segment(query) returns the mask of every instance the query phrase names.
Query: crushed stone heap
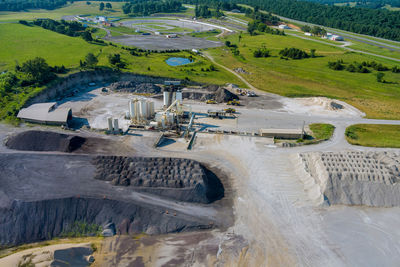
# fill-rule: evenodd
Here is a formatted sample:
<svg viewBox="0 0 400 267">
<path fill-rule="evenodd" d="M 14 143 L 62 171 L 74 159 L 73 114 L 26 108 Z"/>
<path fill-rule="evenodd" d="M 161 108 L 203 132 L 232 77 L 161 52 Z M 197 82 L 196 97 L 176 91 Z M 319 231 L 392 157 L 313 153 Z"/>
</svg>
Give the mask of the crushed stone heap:
<svg viewBox="0 0 400 267">
<path fill-rule="evenodd" d="M 365 205 L 379 207 L 385 207 L 400 206 L 400 155 L 395 153 L 381 152 L 354 152 L 328 153 L 310 153 L 300 154 L 303 163 L 306 171 L 313 181 L 306 183 L 310 192 L 318 192 L 323 200 L 329 204 Z"/>
<path fill-rule="evenodd" d="M 93 163 L 96 167 L 96 172 L 95 179 L 110 181 L 113 185 L 126 186 L 132 187 L 136 190 L 161 195 L 181 201 L 194 202 L 209 203 L 223 196 L 223 186 L 217 177 L 209 170 L 198 162 L 189 159 L 171 158 L 140 157 L 102 156 L 98 156 L 93 159 Z"/>
<path fill-rule="evenodd" d="M 139 93 L 143 93 L 156 94 L 161 92 L 161 88 L 158 86 L 152 83 L 138 83 L 134 81 L 119 81 L 121 82 L 116 82 L 111 84 L 109 87 L 112 90 L 116 92 L 120 92 Z"/>
</svg>

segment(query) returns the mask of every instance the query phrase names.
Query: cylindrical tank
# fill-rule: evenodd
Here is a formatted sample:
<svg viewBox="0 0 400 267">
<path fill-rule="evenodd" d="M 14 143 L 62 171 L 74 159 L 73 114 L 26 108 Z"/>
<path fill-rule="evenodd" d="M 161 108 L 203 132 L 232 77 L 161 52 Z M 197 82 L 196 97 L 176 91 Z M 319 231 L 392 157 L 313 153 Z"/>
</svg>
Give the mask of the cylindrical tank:
<svg viewBox="0 0 400 267">
<path fill-rule="evenodd" d="M 119 131 L 118 119 L 114 119 L 114 131 L 117 132 Z"/>
<path fill-rule="evenodd" d="M 164 106 L 167 107 L 169 106 L 169 99 L 170 93 L 168 91 L 164 91 L 163 94 L 163 98 Z"/>
<path fill-rule="evenodd" d="M 134 118 L 135 114 L 134 102 L 135 101 L 131 100 L 129 102 L 129 108 L 130 118 Z"/>
<path fill-rule="evenodd" d="M 147 105 L 146 101 L 142 99 L 142 100 L 139 101 L 139 102 L 140 118 L 143 119 L 147 119 Z"/>
<path fill-rule="evenodd" d="M 140 114 L 139 101 L 140 100 L 136 99 L 134 101 L 134 116 L 136 120 L 139 120 L 140 118 Z"/>
<path fill-rule="evenodd" d="M 172 104 L 176 99 L 176 91 L 175 91 L 173 92 L 172 93 L 172 99 L 170 104 Z"/>
<path fill-rule="evenodd" d="M 150 101 L 147 101 L 147 112 L 148 118 L 152 118 L 154 115 L 154 102 Z"/>
<path fill-rule="evenodd" d="M 110 132 L 113 131 L 113 124 L 112 120 L 113 120 L 110 116 L 108 119 L 108 129 Z"/>
<path fill-rule="evenodd" d="M 176 100 L 178 100 L 181 104 L 183 99 L 182 95 L 182 91 L 177 91 L 176 94 Z"/>
</svg>

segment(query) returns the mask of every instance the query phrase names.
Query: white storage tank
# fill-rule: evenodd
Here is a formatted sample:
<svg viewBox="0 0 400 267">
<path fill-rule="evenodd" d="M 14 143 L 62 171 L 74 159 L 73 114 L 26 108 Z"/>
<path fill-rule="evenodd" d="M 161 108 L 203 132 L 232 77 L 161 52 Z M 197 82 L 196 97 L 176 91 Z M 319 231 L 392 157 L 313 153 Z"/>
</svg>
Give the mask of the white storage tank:
<svg viewBox="0 0 400 267">
<path fill-rule="evenodd" d="M 152 118 L 154 115 L 154 102 L 150 101 L 147 101 L 147 112 L 148 118 Z"/>
<path fill-rule="evenodd" d="M 172 98 L 171 105 L 176 99 L 176 92 L 174 92 L 176 91 L 172 92 Z"/>
<path fill-rule="evenodd" d="M 118 119 L 114 119 L 114 131 L 117 132 L 119 131 Z"/>
<path fill-rule="evenodd" d="M 129 108 L 130 118 L 133 119 L 135 115 L 135 102 L 132 100 L 130 100 L 129 103 Z"/>
<path fill-rule="evenodd" d="M 147 104 L 146 100 L 142 99 L 140 100 L 139 101 L 139 106 L 140 118 L 143 119 L 147 119 Z"/>
<path fill-rule="evenodd" d="M 170 93 L 166 91 L 164 91 L 163 94 L 163 98 L 164 106 L 168 106 L 169 102 L 169 97 Z"/>
<path fill-rule="evenodd" d="M 113 120 L 110 116 L 108 119 L 108 129 L 110 132 L 113 131 L 113 121 L 111 120 Z"/>
<path fill-rule="evenodd" d="M 178 100 L 181 104 L 183 99 L 182 95 L 182 91 L 177 91 L 176 94 L 176 100 Z"/>
</svg>

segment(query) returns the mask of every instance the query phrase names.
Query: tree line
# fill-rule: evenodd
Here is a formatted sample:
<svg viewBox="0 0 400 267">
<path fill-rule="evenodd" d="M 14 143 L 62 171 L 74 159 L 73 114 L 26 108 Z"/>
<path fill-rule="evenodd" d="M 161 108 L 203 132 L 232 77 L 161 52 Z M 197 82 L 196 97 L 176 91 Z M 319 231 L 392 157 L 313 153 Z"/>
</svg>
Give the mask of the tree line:
<svg viewBox="0 0 400 267">
<path fill-rule="evenodd" d="M 307 1 L 319 3 L 323 4 L 332 5 L 339 3 L 343 4 L 346 6 L 350 6 L 350 2 L 355 2 L 355 7 L 359 7 L 375 9 L 379 9 L 385 6 L 385 5 L 389 5 L 393 7 L 400 7 L 400 0 L 363 0 L 359 1 L 343 0 L 307 0 Z"/>
<path fill-rule="evenodd" d="M 216 10 L 212 10 L 206 5 L 196 5 L 195 8 L 195 16 L 201 18 L 209 18 L 214 17 L 218 18 L 224 16 L 224 14 L 221 10 L 219 6 L 214 9 Z"/>
<path fill-rule="evenodd" d="M 152 1 L 154 0 L 146 1 L 140 0 L 136 0 L 131 2 L 128 2 L 122 6 L 123 13 L 138 16 L 147 16 L 156 13 L 170 13 L 182 11 L 184 9 L 181 2 L 175 0 L 159 1 Z"/>
<path fill-rule="evenodd" d="M 67 4 L 67 0 L 1 0 L 0 3 L 0 11 L 19 11 L 29 9 L 45 9 L 50 10 L 58 8 L 63 6 Z"/>
<path fill-rule="evenodd" d="M 246 4 L 261 10 L 265 10 L 281 16 L 293 19 L 348 31 L 400 41 L 400 11 L 391 11 L 380 9 L 373 9 L 333 6 L 312 2 L 292 0 L 202 0 L 185 0 L 185 2 L 197 2 L 200 4 L 206 4 L 210 6 L 214 6 L 221 5 L 221 2 L 227 2 L 233 4 Z"/>
</svg>

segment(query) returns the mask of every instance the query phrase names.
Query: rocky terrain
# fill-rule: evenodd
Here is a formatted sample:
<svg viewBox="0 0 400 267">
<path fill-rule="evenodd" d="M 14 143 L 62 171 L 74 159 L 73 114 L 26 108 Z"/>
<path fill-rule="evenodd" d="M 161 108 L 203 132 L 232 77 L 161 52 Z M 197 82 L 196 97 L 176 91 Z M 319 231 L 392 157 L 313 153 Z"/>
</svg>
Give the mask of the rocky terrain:
<svg viewBox="0 0 400 267">
<path fill-rule="evenodd" d="M 152 83 L 139 83 L 135 81 L 119 81 L 121 82 L 116 82 L 109 85 L 108 88 L 115 92 L 119 92 L 138 93 L 157 94 L 161 92 L 161 87 L 158 86 Z"/>
<path fill-rule="evenodd" d="M 351 151 L 340 153 L 310 153 L 300 154 L 305 169 L 312 179 L 307 186 L 314 188 L 311 191 L 319 195 L 329 204 L 364 205 L 378 207 L 387 207 L 400 206 L 400 155 L 395 153 L 383 152 L 360 152 Z"/>
<path fill-rule="evenodd" d="M 230 91 L 225 88 L 211 85 L 211 86 L 204 87 L 200 89 L 185 89 L 182 91 L 182 95 L 184 99 L 196 100 L 203 101 L 210 100 L 214 100 L 218 103 L 225 103 L 232 100 L 236 99 L 240 99 L 239 98 L 236 94 L 231 93 Z"/>
<path fill-rule="evenodd" d="M 204 229 L 222 226 L 227 222 L 227 218 L 218 218 L 218 212 L 212 204 L 205 205 L 192 202 L 207 203 L 216 199 L 213 192 L 219 188 L 208 181 L 208 171 L 198 163 L 180 159 L 165 159 L 152 158 L 148 160 L 141 158 L 137 159 L 136 171 L 145 171 L 145 163 L 166 162 L 177 162 L 164 164 L 164 167 L 176 165 L 185 165 L 190 167 L 187 171 L 187 175 L 196 182 L 196 186 L 188 185 L 182 188 L 147 187 L 142 190 L 138 187 L 116 186 L 106 180 L 94 179 L 98 165 L 92 165 L 103 161 L 104 165 L 119 162 L 110 168 L 114 172 L 126 163 L 135 161 L 135 158 L 113 157 L 96 157 L 84 155 L 63 154 L 65 155 L 49 154 L 9 153 L 11 154 L 0 154 L 0 168 L 3 172 L 0 176 L 0 246 L 6 246 L 34 242 L 53 238 L 68 230 L 70 225 L 76 222 L 82 222 L 103 226 L 112 225 L 113 233 L 130 234 L 138 233 L 159 234 Z"/>
<path fill-rule="evenodd" d="M 98 156 L 92 161 L 97 168 L 95 178 L 101 180 L 110 181 L 114 185 L 119 185 L 132 187 L 138 190 L 156 194 L 182 201 L 208 203 L 223 197 L 224 191 L 222 184 L 216 176 L 209 170 L 198 162 L 189 159 L 169 158 L 141 157 L 136 157 Z"/>
</svg>

